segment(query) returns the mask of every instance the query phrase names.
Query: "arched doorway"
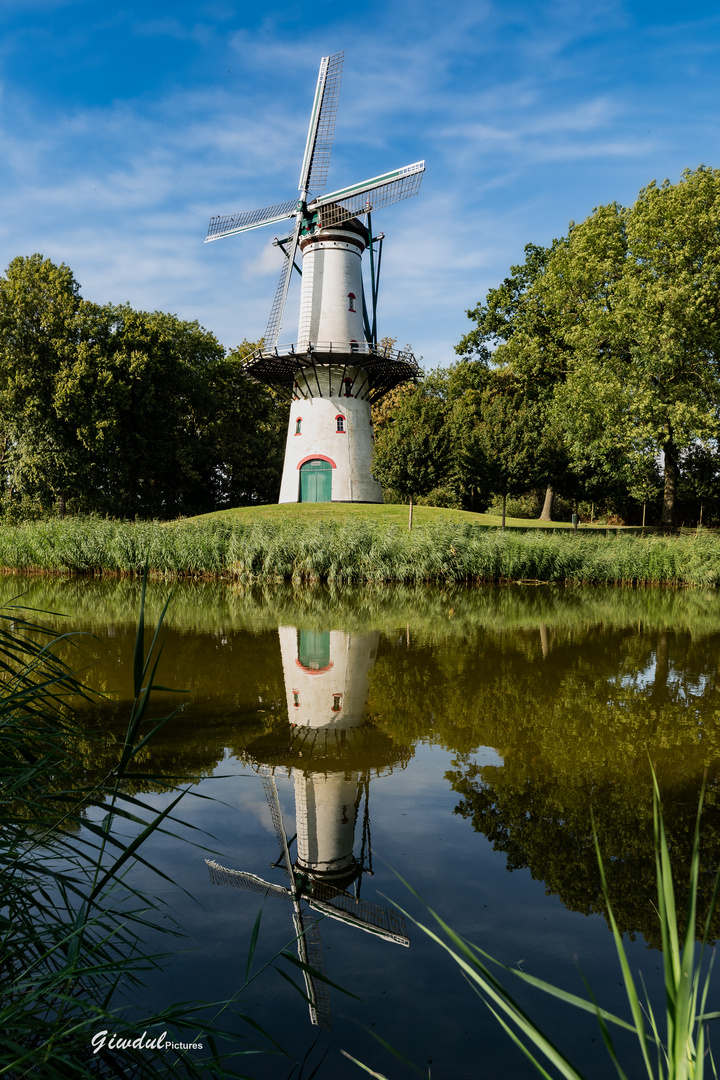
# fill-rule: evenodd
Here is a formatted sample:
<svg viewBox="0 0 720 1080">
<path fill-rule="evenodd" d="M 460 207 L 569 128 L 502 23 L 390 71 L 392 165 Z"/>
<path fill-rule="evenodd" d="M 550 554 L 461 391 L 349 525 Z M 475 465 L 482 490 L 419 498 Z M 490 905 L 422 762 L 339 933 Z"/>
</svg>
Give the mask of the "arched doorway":
<svg viewBox="0 0 720 1080">
<path fill-rule="evenodd" d="M 320 502 L 331 501 L 332 485 L 332 467 L 328 461 L 321 459 L 311 459 L 300 466 L 300 502 Z"/>
</svg>

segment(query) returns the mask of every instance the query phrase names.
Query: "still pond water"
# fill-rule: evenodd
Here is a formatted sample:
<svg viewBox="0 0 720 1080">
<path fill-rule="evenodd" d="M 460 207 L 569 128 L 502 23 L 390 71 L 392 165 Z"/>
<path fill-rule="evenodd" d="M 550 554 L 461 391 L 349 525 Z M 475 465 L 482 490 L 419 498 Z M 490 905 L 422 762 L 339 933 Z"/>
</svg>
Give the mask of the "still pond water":
<svg viewBox="0 0 720 1080">
<path fill-rule="evenodd" d="M 298 926 L 305 928 L 309 959 L 352 996 L 303 979 L 285 960 L 272 964 L 243 998 L 243 1010 L 300 1059 L 311 1050 L 303 1077 L 329 1048 L 319 1076 L 344 1079 L 366 1075 L 340 1054 L 341 1048 L 394 1079 L 414 1075 L 368 1033 L 388 1041 L 433 1080 L 534 1076 L 443 952 L 411 920 L 431 917 L 397 874 L 455 929 L 505 962 L 582 994 L 581 968 L 603 1007 L 627 1013 L 593 851 L 591 810 L 600 836 L 615 915 L 657 1007 L 663 1002 L 654 902 L 649 755 L 655 764 L 665 800 L 671 846 L 683 882 L 702 769 L 710 768 L 704 834 L 704 898 L 720 855 L 720 597 L 716 593 L 538 587 L 451 589 L 240 589 L 228 585 L 151 586 L 148 624 L 171 594 L 159 680 L 189 694 L 157 694 L 156 714 L 181 706 L 143 764 L 150 772 L 193 777 L 193 791 L 211 798 L 185 798 L 183 818 L 206 833 L 185 831 L 196 847 L 171 837 L 155 838 L 145 854 L 186 889 L 184 893 L 139 870 L 135 880 L 167 902 L 186 936 L 164 973 L 149 975 L 147 994 L 155 1006 L 184 999 L 224 1000 L 242 984 L 253 922 L 264 904 L 257 966 L 294 941 Z M 4 578 L 2 598 L 68 617 L 45 619 L 65 629 L 88 631 L 69 657 L 89 684 L 111 697 L 102 723 L 118 731 L 128 713 L 139 586 L 129 582 Z M 590 1078 L 614 1077 L 594 1023 L 529 993 L 518 996 Z M 292 1061 L 264 1056 L 244 1059 L 247 1075 L 272 1080 L 290 1075 Z M 310 995 L 313 1008 L 276 972 L 280 966 Z M 160 809 L 169 797 L 153 789 L 145 797 Z M 238 1047 L 249 1030 L 237 1019 Z M 208 872 L 206 858 L 229 871 Z"/>
</svg>

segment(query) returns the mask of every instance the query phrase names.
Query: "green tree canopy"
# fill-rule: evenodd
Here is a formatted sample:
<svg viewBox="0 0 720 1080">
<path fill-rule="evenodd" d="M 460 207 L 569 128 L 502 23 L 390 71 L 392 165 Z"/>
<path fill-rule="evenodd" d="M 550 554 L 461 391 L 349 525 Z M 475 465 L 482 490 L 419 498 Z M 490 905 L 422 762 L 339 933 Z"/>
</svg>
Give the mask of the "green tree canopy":
<svg viewBox="0 0 720 1080">
<path fill-rule="evenodd" d="M 450 441 L 446 422 L 446 406 L 441 392 L 430 381 L 401 397 L 397 409 L 386 419 L 377 433 L 372 461 L 372 473 L 378 481 L 410 502 L 410 525 L 412 522 L 412 507 L 414 498 L 428 493 L 445 479 L 451 470 Z"/>
<path fill-rule="evenodd" d="M 546 248 L 527 246 L 525 265 L 512 267 L 510 277 L 469 314 L 477 327 L 457 345 L 458 352 L 513 371 L 547 407 L 547 416 L 567 454 L 574 483 L 595 495 L 619 486 L 643 502 L 653 485 L 652 462 L 663 454 L 663 523 L 674 523 L 679 474 L 683 454 L 691 468 L 695 444 L 717 438 L 720 401 L 720 170 L 703 167 L 684 173 L 680 183 L 648 184 L 630 209 L 615 203 L 599 207 L 581 225 L 571 224 L 568 236 Z"/>
<path fill-rule="evenodd" d="M 227 356 L 215 336 L 198 325 L 165 313 L 135 311 L 128 305 L 98 305 L 83 300 L 70 269 L 36 255 L 14 259 L 0 283 L 0 415 L 4 476 L 9 490 L 73 511 L 163 517 L 205 512 L 226 506 L 268 501 L 277 497 L 288 408 L 246 376 L 239 357 L 244 346 Z"/>
</svg>

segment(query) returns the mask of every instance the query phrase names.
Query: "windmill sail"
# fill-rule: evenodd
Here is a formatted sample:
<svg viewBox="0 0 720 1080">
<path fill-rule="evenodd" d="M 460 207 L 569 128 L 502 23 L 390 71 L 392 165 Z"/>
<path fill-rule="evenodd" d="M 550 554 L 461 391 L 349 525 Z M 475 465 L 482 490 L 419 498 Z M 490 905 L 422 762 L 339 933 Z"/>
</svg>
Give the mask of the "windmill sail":
<svg viewBox="0 0 720 1080">
<path fill-rule="evenodd" d="M 308 207 L 308 211 L 318 211 L 320 226 L 336 225 L 353 217 L 391 204 L 415 195 L 419 189 L 426 163 L 422 161 L 315 199 Z"/>
<path fill-rule="evenodd" d="M 340 52 L 331 56 L 322 58 L 311 116 L 298 186 L 304 197 L 309 190 L 320 191 L 325 187 L 334 131 L 344 53 Z"/>
<path fill-rule="evenodd" d="M 316 919 L 307 920 L 303 913 L 298 899 L 292 889 L 272 884 L 249 872 L 233 870 L 222 866 L 213 860 L 205 860 L 213 884 L 227 885 L 254 893 L 273 896 L 293 902 L 294 910 L 293 919 L 297 940 L 298 957 L 303 967 L 303 973 L 312 1024 L 330 1030 L 330 1001 L 328 985 L 318 975 L 325 975 L 319 927 Z"/>
<path fill-rule="evenodd" d="M 329 1031 L 331 1026 L 329 989 L 327 983 L 316 976 L 325 974 L 321 941 L 318 923 L 315 919 L 305 921 L 299 903 L 295 903 L 294 924 L 297 937 L 298 958 L 304 966 L 303 971 L 310 1013 L 311 1023 Z"/>
<path fill-rule="evenodd" d="M 297 208 L 297 200 L 293 199 L 283 203 L 253 211 L 229 215 L 222 215 L 211 217 L 205 242 L 211 241 L 285 220 L 293 216 Z"/>
<path fill-rule="evenodd" d="M 288 900 L 292 900 L 292 895 L 289 889 L 266 881 L 250 872 L 233 870 L 222 866 L 213 860 L 206 860 L 211 880 L 214 884 L 227 885 L 250 892 L 265 895 L 271 895 Z"/>
<path fill-rule="evenodd" d="M 363 900 L 345 891 L 337 891 L 331 898 L 325 897 L 321 899 L 313 896 L 309 899 L 310 906 L 323 914 L 398 944 L 409 946 L 410 942 L 403 915 L 394 909 Z"/>
<path fill-rule="evenodd" d="M 283 868 L 287 876 L 292 879 L 292 869 L 287 838 L 285 830 L 276 782 L 273 774 L 269 768 L 263 767 L 260 771 L 263 786 L 271 814 L 273 824 L 283 858 Z"/>
<path fill-rule="evenodd" d="M 285 255 L 285 261 L 281 272 L 263 340 L 266 348 L 271 349 L 276 347 L 281 326 L 285 305 L 302 223 L 302 219 L 298 217 L 295 229 Z"/>
</svg>

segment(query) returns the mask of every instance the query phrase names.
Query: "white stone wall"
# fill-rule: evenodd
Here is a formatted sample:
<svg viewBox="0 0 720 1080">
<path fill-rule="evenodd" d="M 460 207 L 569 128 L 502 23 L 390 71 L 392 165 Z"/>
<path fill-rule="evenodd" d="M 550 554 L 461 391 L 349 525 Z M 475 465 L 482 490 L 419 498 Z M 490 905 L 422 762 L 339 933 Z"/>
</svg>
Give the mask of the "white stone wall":
<svg viewBox="0 0 720 1080">
<path fill-rule="evenodd" d="M 368 401 L 342 396 L 338 393 L 328 397 L 316 397 L 294 401 L 291 407 L 279 503 L 299 502 L 300 464 L 313 456 L 328 458 L 333 464 L 331 501 L 383 503 L 382 486 L 370 475 L 373 444 L 371 409 Z M 358 388 L 365 377 L 362 371 L 340 368 L 317 371 L 323 392 L 340 391 L 343 372 L 346 378 L 354 378 Z M 306 371 L 307 386 L 303 378 L 299 383 L 305 393 L 314 387 L 316 394 L 318 389 L 312 371 Z M 343 415 L 345 432 L 337 432 L 337 415 Z M 301 419 L 301 431 L 296 435 L 297 419 Z"/>
<path fill-rule="evenodd" d="M 309 345 L 334 343 L 346 348 L 345 343 L 357 341 L 361 350 L 365 339 L 362 312 L 362 279 L 361 262 L 364 245 L 362 237 L 355 231 L 337 227 L 323 230 L 300 242 L 303 255 L 298 341 L 300 349 Z M 353 294 L 355 300 L 351 301 L 349 294 Z"/>
<path fill-rule="evenodd" d="M 325 671 L 305 670 L 300 666 L 298 658 L 299 631 L 293 627 L 279 627 L 279 633 L 289 720 L 296 725 L 311 728 L 333 728 L 337 730 L 360 726 L 364 722 L 368 688 L 368 673 L 375 659 L 380 634 L 376 631 L 363 635 L 347 633 L 343 631 L 330 631 L 330 665 Z M 339 710 L 332 709 L 337 695 L 341 697 Z"/>
</svg>

